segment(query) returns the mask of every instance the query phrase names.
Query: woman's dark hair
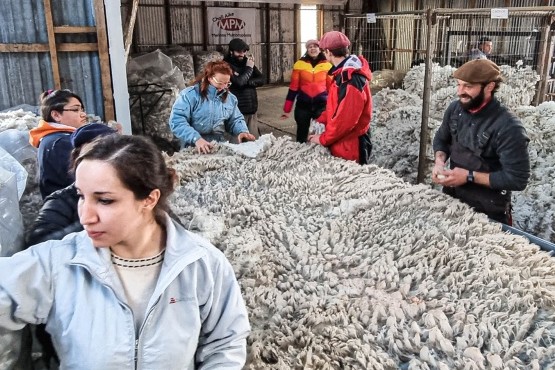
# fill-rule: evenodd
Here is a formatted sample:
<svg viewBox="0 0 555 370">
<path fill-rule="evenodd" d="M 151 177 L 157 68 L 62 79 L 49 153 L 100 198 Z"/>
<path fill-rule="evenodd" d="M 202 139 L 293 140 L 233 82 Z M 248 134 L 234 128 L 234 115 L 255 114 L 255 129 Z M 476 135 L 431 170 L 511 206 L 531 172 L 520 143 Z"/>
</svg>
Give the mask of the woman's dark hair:
<svg viewBox="0 0 555 370">
<path fill-rule="evenodd" d="M 326 61 L 326 58 L 323 52 L 319 52 L 319 54 L 314 58 L 313 58 L 306 52 L 300 59 L 311 63 L 313 67 L 318 63 L 321 61 Z"/>
<path fill-rule="evenodd" d="M 162 224 L 163 212 L 168 210 L 167 198 L 173 191 L 176 178 L 175 170 L 167 167 L 161 152 L 149 138 L 143 136 L 117 135 L 100 136 L 88 144 L 83 145 L 78 157 L 72 162 L 72 168 L 74 172 L 83 160 L 98 160 L 106 162 L 113 166 L 120 180 L 124 186 L 133 192 L 137 200 L 145 200 L 154 189 L 160 189 L 160 198 L 154 209 L 156 220 Z"/>
<path fill-rule="evenodd" d="M 220 61 L 216 61 L 208 62 L 205 67 L 202 73 L 197 76 L 192 85 L 199 83 L 200 87 L 200 94 L 204 100 L 207 98 L 208 90 L 210 84 L 208 80 L 213 77 L 217 73 L 226 74 L 232 76 L 233 72 L 231 68 L 227 62 L 222 60 Z M 225 101 L 227 97 L 227 90 L 222 96 L 222 100 Z"/>
<path fill-rule="evenodd" d="M 40 106 L 42 119 L 48 122 L 53 122 L 54 120 L 51 114 L 53 110 L 54 111 L 62 112 L 64 108 L 69 102 L 70 98 L 76 98 L 84 109 L 84 105 L 82 99 L 76 94 L 69 90 L 65 89 L 63 90 L 49 90 L 42 93 L 39 98 L 40 102 Z"/>
</svg>

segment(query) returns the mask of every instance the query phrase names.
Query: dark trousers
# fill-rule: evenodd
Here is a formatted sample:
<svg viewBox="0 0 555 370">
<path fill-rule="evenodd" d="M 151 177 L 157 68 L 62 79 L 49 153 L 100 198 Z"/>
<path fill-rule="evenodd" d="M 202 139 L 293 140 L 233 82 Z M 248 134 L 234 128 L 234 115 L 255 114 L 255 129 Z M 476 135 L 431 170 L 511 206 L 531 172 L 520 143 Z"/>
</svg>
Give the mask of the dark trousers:
<svg viewBox="0 0 555 370">
<path fill-rule="evenodd" d="M 54 348 L 50 334 L 45 330 L 45 324 L 38 324 L 35 329 L 35 333 L 36 337 L 42 348 L 42 358 L 44 362 L 46 368 L 49 369 L 51 361 L 52 360 L 57 364 L 59 364 L 59 360 L 56 352 Z"/>
<path fill-rule="evenodd" d="M 294 118 L 297 124 L 297 128 L 296 141 L 304 144 L 307 140 L 310 124 L 311 119 L 315 119 L 319 117 L 325 109 L 325 105 L 313 105 L 315 106 L 299 104 L 297 101 L 294 112 Z"/>
</svg>

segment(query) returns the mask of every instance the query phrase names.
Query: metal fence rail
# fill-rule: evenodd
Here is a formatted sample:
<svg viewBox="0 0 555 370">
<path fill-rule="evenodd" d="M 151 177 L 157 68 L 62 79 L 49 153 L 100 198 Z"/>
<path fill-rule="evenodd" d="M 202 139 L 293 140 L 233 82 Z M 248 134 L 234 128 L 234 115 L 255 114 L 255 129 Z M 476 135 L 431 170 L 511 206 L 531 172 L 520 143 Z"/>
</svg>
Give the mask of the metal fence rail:
<svg viewBox="0 0 555 370">
<path fill-rule="evenodd" d="M 388 69 L 406 71 L 414 65 L 424 61 L 428 57 L 426 51 L 429 47 L 432 62 L 457 67 L 468 61 L 473 50 L 478 47 L 478 40 L 482 37 L 487 37 L 493 42 L 493 49 L 488 58 L 499 64 L 531 66 L 537 71 L 541 78 L 538 88 L 535 103 L 555 99 L 555 82 L 549 80 L 555 73 L 555 67 L 553 63 L 553 38 L 554 32 L 551 28 L 555 11 L 555 7 L 536 7 L 532 8 L 507 8 L 509 13 L 508 19 L 492 19 L 490 8 L 476 9 L 436 9 L 428 11 L 409 11 L 394 13 L 377 13 L 375 17 L 376 23 L 368 23 L 366 15 L 346 15 L 345 20 L 345 30 L 352 42 L 352 51 L 365 56 L 374 71 Z M 428 21 L 432 27 L 428 30 Z"/>
</svg>

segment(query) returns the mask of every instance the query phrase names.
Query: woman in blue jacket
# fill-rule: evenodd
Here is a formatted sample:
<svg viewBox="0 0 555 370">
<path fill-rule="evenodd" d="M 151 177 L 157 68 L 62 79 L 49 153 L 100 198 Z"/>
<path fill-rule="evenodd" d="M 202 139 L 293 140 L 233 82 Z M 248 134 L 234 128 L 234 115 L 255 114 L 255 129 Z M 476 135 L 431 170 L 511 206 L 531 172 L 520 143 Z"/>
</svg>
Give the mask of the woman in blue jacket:
<svg viewBox="0 0 555 370">
<path fill-rule="evenodd" d="M 70 134 L 87 123 L 87 117 L 82 99 L 77 95 L 69 90 L 50 90 L 43 93 L 40 97 L 42 118 L 37 127 L 30 130 L 30 143 L 38 149 L 39 181 L 39 188 L 43 200 L 54 191 L 67 187 L 74 181 L 73 176 L 69 173 L 70 159 L 70 154 L 73 148 L 70 141 Z"/>
<path fill-rule="evenodd" d="M 169 121 L 170 128 L 176 137 L 181 141 L 182 147 L 195 146 L 199 153 L 210 153 L 213 147 L 213 141 L 224 141 L 224 135 L 226 131 L 237 137 L 238 142 L 255 140 L 254 136 L 250 134 L 243 116 L 238 108 L 236 97 L 228 91 L 233 71 L 225 61 L 208 62 L 203 72 L 197 77 L 192 86 L 185 89 L 180 93 L 173 106 Z"/>
<path fill-rule="evenodd" d="M 66 236 L 62 241 L 49 241 L 29 248 L 8 258 L 0 258 L 0 333 L 23 328 L 27 324 L 46 324 L 46 329 L 51 335 L 63 369 L 241 369 L 246 361 L 246 339 L 250 330 L 247 313 L 233 269 L 223 253 L 201 237 L 187 231 L 169 217 L 164 210 L 174 185 L 175 173 L 167 168 L 160 152 L 148 138 L 137 136 L 107 135 L 84 146 L 73 164 L 76 180 L 75 185 L 79 196 L 78 211 L 84 231 Z M 0 359 L 4 353 L 9 348 L 0 348 Z"/>
</svg>

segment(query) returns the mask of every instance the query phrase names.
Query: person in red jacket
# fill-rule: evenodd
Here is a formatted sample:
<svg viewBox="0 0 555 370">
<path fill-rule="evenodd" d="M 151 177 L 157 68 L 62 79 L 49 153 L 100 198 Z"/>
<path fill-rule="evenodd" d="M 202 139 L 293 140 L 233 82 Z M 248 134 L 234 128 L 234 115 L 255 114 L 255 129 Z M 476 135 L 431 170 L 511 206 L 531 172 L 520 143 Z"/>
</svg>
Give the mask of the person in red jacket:
<svg viewBox="0 0 555 370">
<path fill-rule="evenodd" d="M 315 119 L 320 116 L 325 109 L 328 94 L 327 89 L 331 82 L 331 77 L 328 72 L 332 66 L 321 51 L 317 40 L 308 40 L 306 43 L 307 52 L 294 64 L 289 89 L 283 109 L 282 119 L 288 118 L 296 98 L 294 116 L 297 126 L 296 141 L 302 143 L 306 143 L 311 119 Z"/>
<path fill-rule="evenodd" d="M 327 59 L 335 66 L 328 72 L 332 75 L 333 80 L 328 92 L 328 97 L 326 109 L 317 121 L 325 124 L 325 131 L 321 135 L 309 135 L 309 141 L 329 148 L 332 155 L 362 164 L 368 164 L 371 151 L 371 145 L 369 132 L 372 109 L 372 100 L 369 84 L 372 75 L 367 61 L 361 56 L 349 55 L 350 42 L 346 35 L 338 31 L 326 32 L 321 39 L 319 45 Z"/>
</svg>

